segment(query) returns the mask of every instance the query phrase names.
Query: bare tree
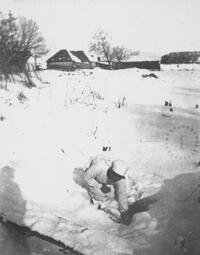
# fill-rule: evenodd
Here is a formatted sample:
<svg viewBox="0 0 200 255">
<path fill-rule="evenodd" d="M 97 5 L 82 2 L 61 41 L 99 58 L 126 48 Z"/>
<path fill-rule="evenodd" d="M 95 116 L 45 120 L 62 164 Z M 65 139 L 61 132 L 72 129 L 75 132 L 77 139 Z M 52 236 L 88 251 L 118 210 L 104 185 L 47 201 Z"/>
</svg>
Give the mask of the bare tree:
<svg viewBox="0 0 200 255">
<path fill-rule="evenodd" d="M 45 42 L 39 31 L 37 24 L 32 20 L 27 19 L 22 17 L 18 19 L 10 12 L 5 15 L 0 12 L 0 80 L 6 82 L 10 80 L 14 80 L 14 74 L 20 75 L 23 73 L 27 81 L 26 85 L 27 83 L 31 87 L 35 85 L 31 81 L 30 74 L 27 69 L 26 66 L 27 61 L 30 56 L 39 56 L 47 53 Z"/>
<path fill-rule="evenodd" d="M 39 30 L 39 28 L 36 22 L 31 19 L 23 18 L 25 17 L 20 17 L 18 21 L 18 51 L 28 55 L 28 56 L 27 60 L 30 56 L 35 56 L 35 61 L 36 63 L 36 58 L 39 56 L 45 55 L 48 51 L 46 47 L 45 41 Z M 25 66 L 23 73 L 25 77 L 24 84 L 29 87 L 31 87 L 35 86 L 32 80 L 31 74 L 27 68 Z"/>
<path fill-rule="evenodd" d="M 103 31 L 100 31 L 94 35 L 93 40 L 90 45 L 90 51 L 94 52 L 96 53 L 106 61 L 107 61 L 110 67 L 112 68 L 112 62 L 121 62 L 122 60 L 126 60 L 132 56 L 134 55 L 138 55 L 140 53 L 137 51 L 133 51 L 124 47 L 125 46 L 118 46 L 112 47 L 111 44 L 111 40 L 108 34 Z"/>
<path fill-rule="evenodd" d="M 108 34 L 103 31 L 100 31 L 94 35 L 93 40 L 90 45 L 90 51 L 94 52 L 96 53 L 106 61 L 107 61 L 109 66 L 111 67 L 111 64 L 114 59 L 113 50 L 111 46 L 110 38 L 109 38 Z"/>
<path fill-rule="evenodd" d="M 125 46 L 115 46 L 117 47 L 113 47 L 113 54 L 114 58 L 117 62 L 121 62 L 122 60 L 126 60 L 130 58 L 131 56 L 138 55 L 138 52 L 137 51 L 133 51 L 124 47 Z"/>
<path fill-rule="evenodd" d="M 16 38 L 17 28 L 15 23 L 17 19 L 13 16 L 11 12 L 10 12 L 7 14 L 0 13 L 0 80 L 2 81 L 6 81 L 6 82 L 12 78 L 11 73 L 15 73 L 19 70 L 18 69 L 14 64 L 16 62 L 17 54 L 17 48 L 18 44 Z"/>
<path fill-rule="evenodd" d="M 20 17 L 19 20 L 18 30 L 19 50 L 25 52 L 30 52 L 31 55 L 36 55 L 38 56 L 46 54 L 48 51 L 45 44 L 45 41 L 39 30 L 39 28 L 35 21 L 31 20 L 32 19 L 27 19 L 23 17 Z"/>
</svg>

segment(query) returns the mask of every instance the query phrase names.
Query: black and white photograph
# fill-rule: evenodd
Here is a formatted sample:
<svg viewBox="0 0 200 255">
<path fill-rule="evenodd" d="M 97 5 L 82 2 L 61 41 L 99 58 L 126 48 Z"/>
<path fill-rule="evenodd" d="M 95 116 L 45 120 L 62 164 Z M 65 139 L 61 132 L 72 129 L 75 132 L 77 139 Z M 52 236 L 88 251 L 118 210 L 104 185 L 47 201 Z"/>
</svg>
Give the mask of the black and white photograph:
<svg viewBox="0 0 200 255">
<path fill-rule="evenodd" d="M 0 0 L 0 255 L 200 255 L 200 0 Z"/>
</svg>

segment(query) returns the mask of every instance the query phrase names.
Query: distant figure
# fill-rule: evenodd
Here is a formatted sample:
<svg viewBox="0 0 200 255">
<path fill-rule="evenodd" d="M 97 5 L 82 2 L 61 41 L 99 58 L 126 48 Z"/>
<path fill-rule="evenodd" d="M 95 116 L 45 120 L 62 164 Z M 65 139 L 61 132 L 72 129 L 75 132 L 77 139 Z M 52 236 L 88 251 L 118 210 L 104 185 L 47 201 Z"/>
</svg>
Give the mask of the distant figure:
<svg viewBox="0 0 200 255">
<path fill-rule="evenodd" d="M 196 103 L 195 108 L 199 108 L 199 105 L 197 104 Z"/>
<path fill-rule="evenodd" d="M 168 110 L 171 112 L 173 112 L 173 108 L 172 107 Z"/>
<path fill-rule="evenodd" d="M 116 107 L 120 109 L 120 108 L 125 107 L 126 103 L 126 97 L 124 96 L 121 100 L 120 98 L 116 104 Z"/>
<path fill-rule="evenodd" d="M 88 168 L 84 172 L 83 176 L 84 180 L 81 185 L 87 190 L 92 202 L 93 202 L 93 199 L 99 201 L 105 201 L 113 198 L 118 202 L 119 211 L 121 214 L 121 219 L 124 224 L 130 224 L 130 218 L 128 214 L 129 205 L 128 204 L 128 192 L 125 177 L 129 169 L 125 162 L 121 160 L 110 161 L 98 156 L 91 160 L 91 162 Z M 114 188 L 114 193 L 111 188 L 112 187 Z M 111 184 L 111 187 L 107 186 Z"/>
<path fill-rule="evenodd" d="M 102 151 L 110 151 L 111 150 L 111 146 L 103 146 Z"/>
<path fill-rule="evenodd" d="M 170 100 L 169 105 L 169 107 L 172 107 L 172 102 Z"/>
<path fill-rule="evenodd" d="M 121 105 L 124 107 L 126 102 L 126 98 L 125 95 L 122 99 L 122 101 Z"/>
<path fill-rule="evenodd" d="M 169 105 L 168 101 L 165 101 L 165 106 L 168 106 Z"/>
</svg>

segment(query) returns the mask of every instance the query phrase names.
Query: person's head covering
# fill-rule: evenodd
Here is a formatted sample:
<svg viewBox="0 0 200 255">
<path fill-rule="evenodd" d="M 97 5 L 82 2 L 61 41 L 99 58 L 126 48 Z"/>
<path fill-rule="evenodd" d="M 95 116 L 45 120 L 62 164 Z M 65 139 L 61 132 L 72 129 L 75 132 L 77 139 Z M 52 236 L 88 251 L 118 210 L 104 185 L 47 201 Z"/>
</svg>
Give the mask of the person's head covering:
<svg viewBox="0 0 200 255">
<path fill-rule="evenodd" d="M 114 160 L 111 165 L 111 169 L 117 174 L 123 177 L 125 176 L 128 170 L 128 167 L 126 163 L 122 160 Z"/>
</svg>

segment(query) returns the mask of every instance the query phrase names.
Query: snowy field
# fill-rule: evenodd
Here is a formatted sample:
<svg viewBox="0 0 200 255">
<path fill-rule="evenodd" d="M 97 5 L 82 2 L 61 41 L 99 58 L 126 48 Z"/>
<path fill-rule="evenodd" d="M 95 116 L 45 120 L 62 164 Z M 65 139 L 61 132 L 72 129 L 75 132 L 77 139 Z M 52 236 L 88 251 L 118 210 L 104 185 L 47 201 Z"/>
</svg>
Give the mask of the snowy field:
<svg viewBox="0 0 200 255">
<path fill-rule="evenodd" d="M 198 136 L 200 128 L 200 109 L 195 105 L 200 104 L 200 71 L 167 71 L 155 72 L 158 78 L 144 77 L 149 71 L 135 69 L 112 71 L 98 69 L 79 71 L 69 73 L 60 71 L 46 70 L 39 73 L 39 79 L 34 78 L 37 88 L 27 89 L 19 82 L 8 85 L 8 91 L 0 90 L 0 169 L 0 214 L 10 221 L 27 226 L 40 233 L 61 241 L 75 250 L 87 255 L 152 254 L 188 254 L 200 254 L 200 247 L 197 238 L 200 230 L 199 219 L 199 206 L 196 193 L 188 200 L 182 202 L 198 183 L 199 171 L 197 164 L 199 160 L 199 140 Z M 114 222 L 109 215 L 90 204 L 86 191 L 77 185 L 73 179 L 73 172 L 75 167 L 86 167 L 89 163 L 90 158 L 97 154 L 102 154 L 112 159 L 125 159 L 131 167 L 131 172 L 143 194 L 143 199 L 154 196 L 158 197 L 158 201 L 145 210 L 139 210 L 134 216 L 131 224 L 127 226 Z M 186 238 L 186 245 L 175 245 L 174 241 L 179 236 Z M 173 111 L 164 105 L 165 101 L 171 101 Z M 103 146 L 111 146 L 111 151 L 102 151 Z M 117 107 L 125 97 L 125 107 Z"/>
</svg>

